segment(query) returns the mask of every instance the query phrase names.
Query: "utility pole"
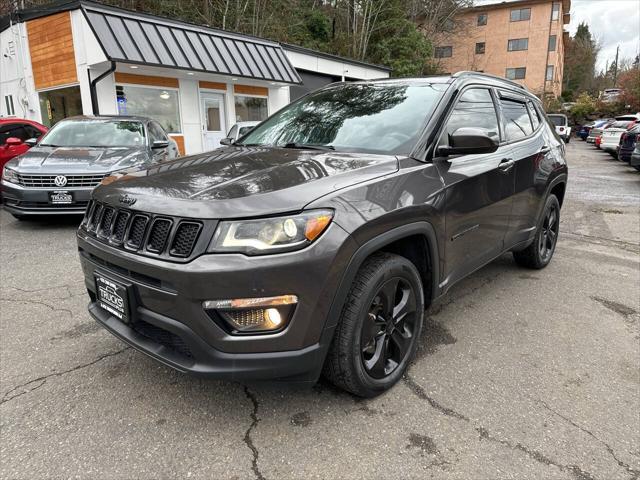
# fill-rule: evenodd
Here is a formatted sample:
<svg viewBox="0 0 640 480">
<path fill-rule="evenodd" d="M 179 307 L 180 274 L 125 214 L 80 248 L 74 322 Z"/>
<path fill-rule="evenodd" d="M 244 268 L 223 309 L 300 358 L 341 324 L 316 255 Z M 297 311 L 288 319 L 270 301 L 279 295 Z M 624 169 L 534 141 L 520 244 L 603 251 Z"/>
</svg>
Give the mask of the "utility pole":
<svg viewBox="0 0 640 480">
<path fill-rule="evenodd" d="M 616 51 L 616 54 L 615 65 L 614 70 L 613 87 L 615 88 L 616 86 L 618 70 L 618 66 L 619 48 L 619 44 Z"/>
</svg>

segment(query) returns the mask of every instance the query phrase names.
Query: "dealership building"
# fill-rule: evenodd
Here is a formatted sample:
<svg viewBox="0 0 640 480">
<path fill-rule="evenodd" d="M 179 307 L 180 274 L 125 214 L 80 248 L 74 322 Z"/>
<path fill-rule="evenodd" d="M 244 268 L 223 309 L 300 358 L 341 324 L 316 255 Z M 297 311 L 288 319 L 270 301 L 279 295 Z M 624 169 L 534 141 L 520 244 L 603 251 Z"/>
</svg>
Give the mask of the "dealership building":
<svg viewBox="0 0 640 480">
<path fill-rule="evenodd" d="M 242 121 L 259 121 L 308 92 L 332 82 L 389 77 L 390 69 L 251 36 L 186 23 L 82 0 L 59 2 L 19 12 L 0 19 L 0 117 L 13 116 L 35 120 L 49 126 L 65 117 L 81 114 L 112 114 L 149 116 L 160 122 L 177 144 L 182 154 L 191 154 L 218 148 L 221 140 L 235 123 Z"/>
</svg>

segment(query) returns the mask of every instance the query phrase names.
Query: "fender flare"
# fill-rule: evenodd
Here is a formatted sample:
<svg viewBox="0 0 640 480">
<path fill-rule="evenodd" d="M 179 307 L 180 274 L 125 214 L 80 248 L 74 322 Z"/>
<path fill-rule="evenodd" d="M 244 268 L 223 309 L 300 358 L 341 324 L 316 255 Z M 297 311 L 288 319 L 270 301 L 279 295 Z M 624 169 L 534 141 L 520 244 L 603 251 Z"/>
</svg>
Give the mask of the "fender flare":
<svg viewBox="0 0 640 480">
<path fill-rule="evenodd" d="M 438 244 L 436 232 L 432 224 L 426 221 L 419 221 L 394 228 L 370 239 L 360 246 L 352 256 L 343 274 L 331 305 L 324 330 L 331 329 L 337 325 L 342 308 L 358 271 L 367 258 L 384 247 L 398 240 L 414 235 L 422 235 L 426 237 L 431 263 L 431 299 L 437 298 L 439 279 L 439 261 Z"/>
</svg>

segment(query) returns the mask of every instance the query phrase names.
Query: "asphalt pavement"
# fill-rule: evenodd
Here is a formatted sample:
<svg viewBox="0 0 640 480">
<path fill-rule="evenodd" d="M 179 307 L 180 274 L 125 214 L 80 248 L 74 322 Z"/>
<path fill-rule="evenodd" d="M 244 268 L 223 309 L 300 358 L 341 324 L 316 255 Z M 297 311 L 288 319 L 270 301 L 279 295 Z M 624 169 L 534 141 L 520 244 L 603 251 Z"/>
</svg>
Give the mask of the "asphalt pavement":
<svg viewBox="0 0 640 480">
<path fill-rule="evenodd" d="M 353 478 L 524 479 L 639 479 L 640 471 L 640 173 L 575 138 L 568 146 L 570 180 L 562 213 L 560 238 L 553 262 L 542 271 L 519 269 L 507 254 L 454 287 L 447 296 L 431 307 L 418 354 L 403 381 L 388 393 L 372 400 L 359 400 L 323 382 L 307 390 L 276 385 L 245 385 L 198 379 L 172 371 L 121 343 L 90 319 L 74 236 L 76 220 L 16 221 L 5 210 L 0 211 L 0 477 L 8 479 L 73 478 L 217 478 L 246 479 Z"/>
</svg>

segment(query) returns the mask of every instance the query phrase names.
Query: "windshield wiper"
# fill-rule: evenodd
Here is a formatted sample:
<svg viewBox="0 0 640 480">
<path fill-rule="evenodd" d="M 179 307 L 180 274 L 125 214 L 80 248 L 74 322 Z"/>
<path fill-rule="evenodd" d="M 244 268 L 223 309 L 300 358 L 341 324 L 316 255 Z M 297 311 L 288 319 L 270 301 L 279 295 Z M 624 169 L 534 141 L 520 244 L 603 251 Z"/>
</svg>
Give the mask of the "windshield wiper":
<svg viewBox="0 0 640 480">
<path fill-rule="evenodd" d="M 331 145 L 313 144 L 309 144 L 292 142 L 286 144 L 281 148 L 302 149 L 325 150 L 335 150 L 335 148 Z"/>
</svg>

